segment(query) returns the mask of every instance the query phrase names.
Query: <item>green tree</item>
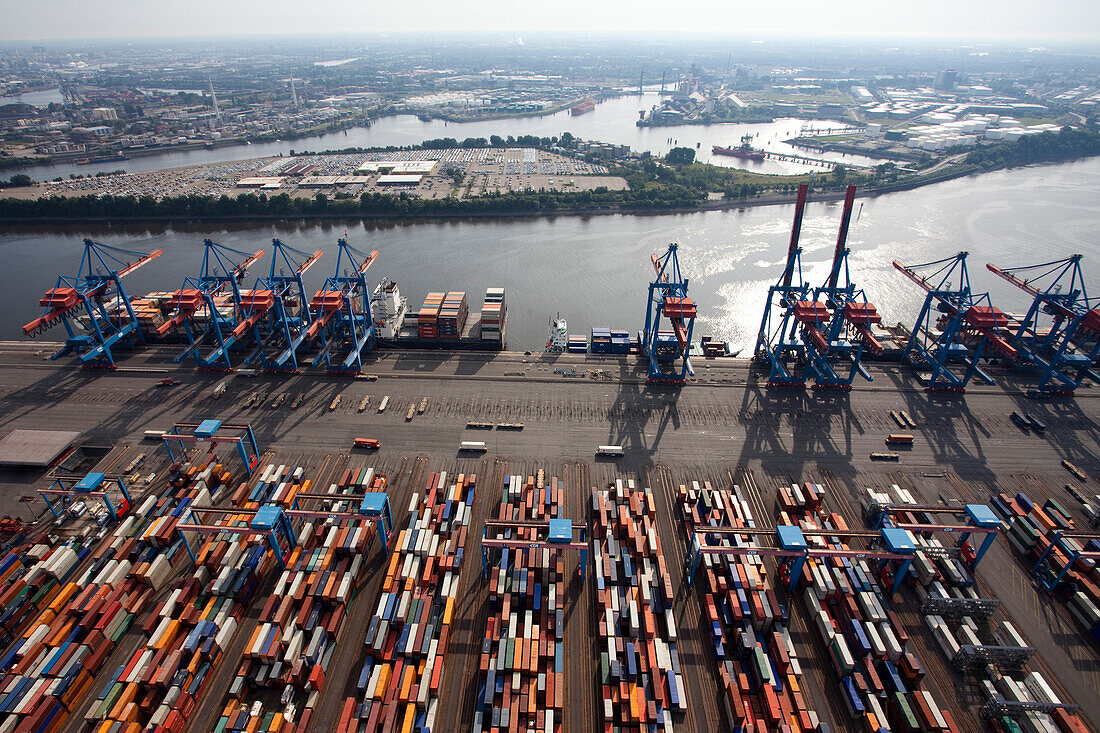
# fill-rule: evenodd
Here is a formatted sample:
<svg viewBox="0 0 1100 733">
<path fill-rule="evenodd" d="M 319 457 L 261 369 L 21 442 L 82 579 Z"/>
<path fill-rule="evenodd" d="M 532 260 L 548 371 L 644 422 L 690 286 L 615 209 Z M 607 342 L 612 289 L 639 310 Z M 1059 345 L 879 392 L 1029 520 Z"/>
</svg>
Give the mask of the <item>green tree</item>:
<svg viewBox="0 0 1100 733">
<path fill-rule="evenodd" d="M 670 149 L 665 158 L 670 165 L 690 165 L 694 162 L 695 156 L 695 152 L 692 148 L 686 147 L 675 147 Z"/>
<path fill-rule="evenodd" d="M 842 185 L 846 180 L 848 172 L 847 168 L 842 164 L 838 164 L 833 168 L 832 177 L 833 181 L 839 185 Z"/>
</svg>

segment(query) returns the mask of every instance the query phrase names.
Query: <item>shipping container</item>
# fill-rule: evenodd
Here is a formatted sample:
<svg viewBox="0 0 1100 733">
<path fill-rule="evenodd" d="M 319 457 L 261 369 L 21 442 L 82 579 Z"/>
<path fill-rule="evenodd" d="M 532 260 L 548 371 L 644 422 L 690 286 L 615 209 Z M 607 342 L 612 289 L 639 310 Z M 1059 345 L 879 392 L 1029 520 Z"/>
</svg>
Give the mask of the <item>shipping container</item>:
<svg viewBox="0 0 1100 733">
<path fill-rule="evenodd" d="M 456 603 L 461 594 L 460 573 L 478 477 L 473 474 L 459 474 L 453 478 L 445 472 L 430 474 L 423 492 L 412 497 L 404 524 L 398 531 L 385 567 L 380 595 L 365 630 L 362 655 L 353 675 L 357 696 L 345 698 L 336 727 L 337 733 L 354 733 L 359 730 L 448 730 L 454 726 L 433 727 L 439 704 L 439 693 Z"/>
</svg>

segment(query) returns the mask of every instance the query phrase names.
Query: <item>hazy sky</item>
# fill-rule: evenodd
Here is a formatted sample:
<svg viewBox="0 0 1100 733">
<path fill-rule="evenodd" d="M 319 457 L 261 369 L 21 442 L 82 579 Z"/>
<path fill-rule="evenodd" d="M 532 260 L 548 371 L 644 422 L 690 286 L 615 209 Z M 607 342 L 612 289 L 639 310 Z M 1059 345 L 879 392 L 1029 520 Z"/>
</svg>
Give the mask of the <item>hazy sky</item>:
<svg viewBox="0 0 1100 733">
<path fill-rule="evenodd" d="M 0 35 L 2 39 L 99 38 L 310 33 L 485 31 L 529 32 L 534 31 L 700 31 L 730 33 L 740 37 L 765 34 L 870 37 L 930 36 L 966 40 L 1031 40 L 1100 41 L 1100 0 L 783 0 L 779 2 L 732 0 L 417 0 L 402 2 L 381 0 L 0 0 Z"/>
</svg>

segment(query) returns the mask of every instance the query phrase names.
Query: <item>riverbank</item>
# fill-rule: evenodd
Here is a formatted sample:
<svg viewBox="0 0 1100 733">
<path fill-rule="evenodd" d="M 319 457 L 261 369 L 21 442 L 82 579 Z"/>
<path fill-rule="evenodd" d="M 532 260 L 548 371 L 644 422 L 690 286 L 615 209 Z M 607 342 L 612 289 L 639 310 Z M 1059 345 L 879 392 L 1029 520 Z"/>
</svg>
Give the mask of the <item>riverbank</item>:
<svg viewBox="0 0 1100 733">
<path fill-rule="evenodd" d="M 763 193 L 749 198 L 741 198 L 708 200 L 692 206 L 654 206 L 562 207 L 550 209 L 495 211 L 457 210 L 453 212 L 427 211 L 423 212 L 411 211 L 396 215 L 391 212 L 314 211 L 291 213 L 204 214 L 202 218 L 214 222 L 342 221 L 379 221 L 394 220 L 417 221 L 445 221 L 571 217 L 583 217 L 626 214 L 644 216 L 734 210 L 791 204 L 795 199 L 795 193 Z M 109 223 L 178 222 L 195 220 L 195 214 L 129 216 L 121 214 L 109 214 L 86 216 L 13 216 L 2 210 L 4 201 L 0 200 L 0 221 L 15 223 Z M 922 187 L 986 171 L 976 166 L 965 166 L 958 169 L 916 180 L 860 189 L 859 198 L 868 198 Z M 815 189 L 812 195 L 816 202 L 830 202 L 843 200 L 844 190 Z"/>
<path fill-rule="evenodd" d="M 693 166 L 659 166 L 647 159 L 637 167 L 620 169 L 631 187 L 626 190 L 609 190 L 603 187 L 574 193 L 548 192 L 514 192 L 463 199 L 452 197 L 429 199 L 374 193 L 355 198 L 330 199 L 320 193 L 313 199 L 245 194 L 233 198 L 196 195 L 164 198 L 90 195 L 70 198 L 0 199 L 0 222 L 121 222 L 207 220 L 211 221 L 372 220 L 429 220 L 494 219 L 621 214 L 654 215 L 730 210 L 791 203 L 798 181 L 786 180 L 773 183 L 771 194 L 758 182 L 733 187 L 707 176 L 691 177 Z M 1032 164 L 1055 163 L 1100 156 L 1100 130 L 1066 130 L 1056 134 L 1046 133 L 970 152 L 963 161 L 884 183 L 880 182 L 890 171 L 885 166 L 872 172 L 841 177 L 839 172 L 819 179 L 815 198 L 826 202 L 841 198 L 845 184 L 859 185 L 864 198 L 913 189 L 980 173 Z M 713 198 L 714 185 L 726 185 L 724 197 Z"/>
</svg>

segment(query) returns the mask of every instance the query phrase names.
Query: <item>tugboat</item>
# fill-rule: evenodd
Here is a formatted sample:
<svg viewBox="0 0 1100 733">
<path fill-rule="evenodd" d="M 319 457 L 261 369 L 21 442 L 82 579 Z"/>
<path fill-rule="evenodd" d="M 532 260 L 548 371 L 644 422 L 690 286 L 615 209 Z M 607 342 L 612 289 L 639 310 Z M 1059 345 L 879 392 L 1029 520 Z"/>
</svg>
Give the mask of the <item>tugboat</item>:
<svg viewBox="0 0 1100 733">
<path fill-rule="evenodd" d="M 549 319 L 548 335 L 546 345 L 544 351 L 556 353 L 561 353 L 565 351 L 568 344 L 567 323 L 565 319 L 561 317 L 559 312 L 554 318 Z"/>
<path fill-rule="evenodd" d="M 739 147 L 733 148 L 724 147 L 716 145 L 712 147 L 712 154 L 721 155 L 756 161 L 762 161 L 765 159 L 764 152 L 753 148 L 751 142 L 753 137 L 750 133 L 741 137 L 742 144 Z"/>
</svg>

